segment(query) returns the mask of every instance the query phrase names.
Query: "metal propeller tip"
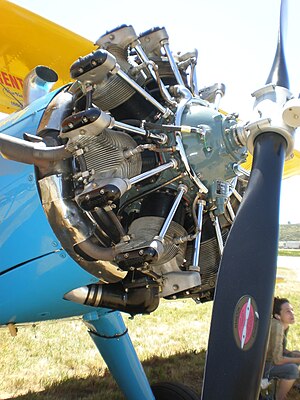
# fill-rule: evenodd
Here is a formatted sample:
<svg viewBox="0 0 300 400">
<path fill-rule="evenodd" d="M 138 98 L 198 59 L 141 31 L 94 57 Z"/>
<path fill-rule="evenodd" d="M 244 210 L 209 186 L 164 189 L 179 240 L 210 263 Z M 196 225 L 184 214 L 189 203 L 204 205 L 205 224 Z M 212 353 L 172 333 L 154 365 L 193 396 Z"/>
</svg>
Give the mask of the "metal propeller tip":
<svg viewBox="0 0 300 400">
<path fill-rule="evenodd" d="M 280 23 L 278 36 L 277 47 L 272 67 L 269 74 L 266 84 L 273 84 L 289 89 L 290 87 L 289 83 L 289 79 L 286 62 L 284 49 L 285 47 L 285 43 L 287 27 L 287 12 L 288 8 L 287 4 L 287 0 L 281 0 L 280 17 Z"/>
</svg>

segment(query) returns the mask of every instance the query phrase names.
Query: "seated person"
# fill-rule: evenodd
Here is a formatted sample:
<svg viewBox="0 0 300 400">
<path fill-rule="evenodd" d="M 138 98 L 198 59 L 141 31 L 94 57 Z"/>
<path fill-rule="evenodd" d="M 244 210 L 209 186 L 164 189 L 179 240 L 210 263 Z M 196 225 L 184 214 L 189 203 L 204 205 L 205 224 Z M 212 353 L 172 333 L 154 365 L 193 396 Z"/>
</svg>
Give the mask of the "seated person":
<svg viewBox="0 0 300 400">
<path fill-rule="evenodd" d="M 295 381 L 299 376 L 300 352 L 296 351 L 290 351 L 286 349 L 287 341 L 287 335 L 289 326 L 295 322 L 293 308 L 288 299 L 275 297 L 273 307 L 273 317 L 271 321 L 270 334 L 264 373 L 264 377 L 271 379 L 275 378 L 279 379 L 276 392 L 276 400 L 285 400 L 287 394 L 292 387 Z"/>
</svg>

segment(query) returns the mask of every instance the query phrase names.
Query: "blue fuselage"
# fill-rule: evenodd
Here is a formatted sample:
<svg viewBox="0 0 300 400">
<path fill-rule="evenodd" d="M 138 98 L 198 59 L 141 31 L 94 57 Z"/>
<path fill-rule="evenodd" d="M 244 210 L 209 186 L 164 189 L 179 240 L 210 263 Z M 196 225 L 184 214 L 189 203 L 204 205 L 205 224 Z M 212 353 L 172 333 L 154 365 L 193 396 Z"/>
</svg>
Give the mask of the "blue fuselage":
<svg viewBox="0 0 300 400">
<path fill-rule="evenodd" d="M 74 288 L 96 282 L 98 280 L 78 266 L 62 248 L 48 222 L 41 203 L 36 182 L 34 166 L 14 162 L 0 157 L 0 324 L 33 322 L 43 320 L 63 318 L 80 315 L 90 311 L 89 307 L 64 300 L 63 295 Z M 56 93 L 52 92 L 19 112 L 10 116 L 0 124 L 0 132 L 21 138 L 25 132 L 35 135 L 40 121 L 47 106 Z"/>
</svg>

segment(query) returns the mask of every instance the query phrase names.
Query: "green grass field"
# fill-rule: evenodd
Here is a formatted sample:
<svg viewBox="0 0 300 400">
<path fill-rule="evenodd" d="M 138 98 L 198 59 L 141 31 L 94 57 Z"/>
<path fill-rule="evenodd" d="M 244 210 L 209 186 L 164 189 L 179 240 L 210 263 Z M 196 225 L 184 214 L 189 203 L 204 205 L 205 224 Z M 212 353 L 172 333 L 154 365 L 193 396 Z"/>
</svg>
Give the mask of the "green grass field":
<svg viewBox="0 0 300 400">
<path fill-rule="evenodd" d="M 296 249 L 279 249 L 278 251 L 278 255 L 281 256 L 285 256 L 300 257 L 300 250 Z"/>
<path fill-rule="evenodd" d="M 11 337 L 8 330 L 0 330 L 1 367 L 0 372 L 0 399 L 74 400 L 122 400 L 122 396 L 89 336 L 83 323 L 79 320 L 71 321 L 45 322 L 32 327 L 20 327 L 17 337 Z M 163 300 L 160 307 L 151 316 L 136 316 L 132 321 L 124 313 L 124 318 L 132 339 L 151 384 L 163 380 L 182 382 L 192 387 L 200 394 L 211 313 L 212 303 L 197 305 L 191 300 L 169 302 Z M 276 294 L 289 298 L 295 309 L 297 321 L 289 332 L 289 349 L 300 349 L 300 301 L 299 292 L 300 284 L 293 271 L 282 268 L 277 273 L 285 280 L 276 285 Z M 300 395 L 292 390 L 289 399 L 300 399 Z"/>
</svg>

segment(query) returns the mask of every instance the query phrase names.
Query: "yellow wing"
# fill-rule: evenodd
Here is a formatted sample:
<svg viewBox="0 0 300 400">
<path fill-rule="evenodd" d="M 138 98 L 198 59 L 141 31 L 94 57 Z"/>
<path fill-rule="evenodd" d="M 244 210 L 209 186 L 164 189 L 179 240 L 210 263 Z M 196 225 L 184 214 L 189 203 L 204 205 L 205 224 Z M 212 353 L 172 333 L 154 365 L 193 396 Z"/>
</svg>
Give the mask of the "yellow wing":
<svg viewBox="0 0 300 400">
<path fill-rule="evenodd" d="M 22 107 L 22 93 L 23 79 L 31 69 L 38 65 L 45 65 L 53 69 L 58 73 L 59 79 L 55 86 L 58 87 L 67 83 L 71 80 L 69 74 L 69 67 L 79 56 L 87 54 L 94 49 L 93 43 L 86 39 L 48 20 L 10 2 L 5 0 L 0 0 L 1 21 L 0 28 L 1 41 L 0 44 L 0 112 L 10 113 L 19 109 Z M 300 173 L 300 152 L 295 150 L 294 157 L 285 163 L 284 174 L 284 179 Z M 252 156 L 249 155 L 246 163 L 242 164 L 244 168 L 250 170 L 252 163 Z"/>
<path fill-rule="evenodd" d="M 56 87 L 62 86 L 70 81 L 69 68 L 72 63 L 80 56 L 91 52 L 94 48 L 93 43 L 86 39 L 62 27 L 27 10 L 5 0 L 0 0 L 1 19 L 0 30 L 0 112 L 9 113 L 20 109 L 22 102 L 22 91 L 23 79 L 31 69 L 38 65 L 45 65 L 55 70 L 59 77 Z"/>
<path fill-rule="evenodd" d="M 293 156 L 288 160 L 285 162 L 284 167 L 283 178 L 288 178 L 296 175 L 300 175 L 300 153 L 298 150 L 294 150 Z M 241 166 L 247 170 L 250 170 L 252 166 L 252 158 L 251 154 L 248 154 L 247 161 Z"/>
</svg>

